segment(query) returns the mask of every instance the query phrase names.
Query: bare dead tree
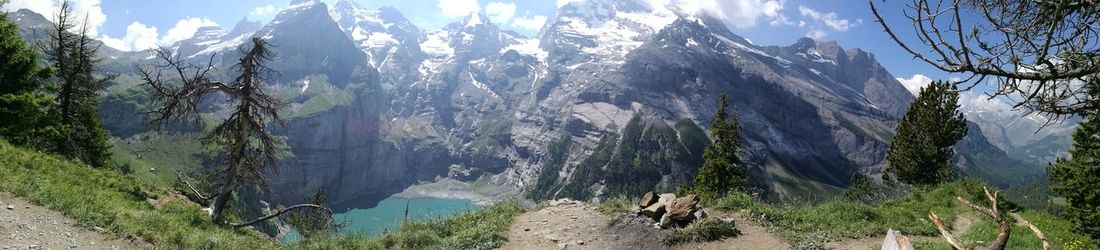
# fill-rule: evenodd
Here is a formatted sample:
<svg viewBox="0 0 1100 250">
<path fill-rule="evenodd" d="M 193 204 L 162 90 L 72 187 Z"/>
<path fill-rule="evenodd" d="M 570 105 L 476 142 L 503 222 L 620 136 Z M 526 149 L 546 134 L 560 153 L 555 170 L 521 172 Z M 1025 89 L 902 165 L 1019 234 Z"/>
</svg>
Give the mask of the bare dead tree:
<svg viewBox="0 0 1100 250">
<path fill-rule="evenodd" d="M 266 92 L 268 82 L 265 76 L 275 72 L 264 64 L 274 58 L 266 41 L 260 38 L 253 38 L 250 49 L 243 45 L 239 49 L 242 56 L 232 68 L 239 74 L 228 84 L 213 79 L 209 74 L 213 68 L 213 54 L 205 65 L 196 65 L 185 61 L 181 56 L 163 48 L 155 50 L 158 61 L 150 66 L 139 67 L 143 83 L 151 88 L 150 98 L 153 109 L 149 112 L 151 124 L 161 129 L 173 121 L 184 120 L 198 121 L 199 115 L 198 107 L 202 98 L 218 93 L 223 94 L 232 105 L 230 115 L 201 139 L 206 143 L 221 146 L 221 152 L 226 160 L 224 168 L 218 173 L 223 179 L 213 194 L 205 195 L 178 175 L 180 181 L 184 183 L 203 201 L 212 200 L 210 211 L 212 218 L 219 223 L 225 223 L 225 208 L 238 187 L 242 185 L 264 186 L 267 178 L 264 173 L 284 155 L 278 147 L 279 139 L 268 130 L 268 123 L 282 124 L 283 120 L 278 112 L 286 106 L 285 102 Z M 299 204 L 282 209 L 263 217 L 243 223 L 228 224 L 237 227 L 244 227 L 268 220 L 297 209 L 306 209 L 329 216 L 333 213 L 326 207 L 316 204 Z"/>
<path fill-rule="evenodd" d="M 998 233 L 996 238 L 989 247 L 982 247 L 965 245 L 951 234 L 944 225 L 940 217 L 934 213 L 929 213 L 929 218 L 937 228 L 943 238 L 955 249 L 985 249 L 1004 250 L 1011 234 L 1011 225 L 998 209 L 998 191 L 991 193 L 987 187 L 983 187 L 984 194 L 991 204 L 990 208 L 979 206 L 960 196 L 956 197 L 957 201 L 993 219 L 999 226 Z M 1022 224 L 1026 226 L 1042 240 L 1044 250 L 1051 249 L 1044 234 L 1035 226 L 1020 216 L 1013 216 Z"/>
<path fill-rule="evenodd" d="M 959 84 L 968 85 L 963 90 L 969 90 L 988 79 L 997 83 L 989 98 L 1004 96 L 1015 102 L 1014 107 L 1064 118 L 1072 115 L 1100 110 L 1100 97 L 1087 95 L 1087 88 L 1100 88 L 1100 14 L 1100 0 L 911 0 L 903 14 L 913 23 L 915 36 L 920 44 L 904 42 L 888 24 L 872 0 L 868 0 L 872 13 L 892 40 L 916 58 L 942 71 L 967 75 Z"/>
</svg>

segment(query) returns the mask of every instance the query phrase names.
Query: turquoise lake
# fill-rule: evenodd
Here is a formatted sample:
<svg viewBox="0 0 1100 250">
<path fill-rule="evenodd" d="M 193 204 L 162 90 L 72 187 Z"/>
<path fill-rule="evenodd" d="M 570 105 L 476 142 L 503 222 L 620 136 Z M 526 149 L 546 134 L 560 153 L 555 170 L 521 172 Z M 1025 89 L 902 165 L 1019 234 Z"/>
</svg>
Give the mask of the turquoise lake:
<svg viewBox="0 0 1100 250">
<path fill-rule="evenodd" d="M 332 216 L 336 222 L 345 222 L 345 227 L 340 231 L 346 233 L 359 233 L 374 236 L 380 235 L 383 231 L 393 231 L 399 229 L 401 224 L 404 219 L 406 206 L 408 207 L 408 216 L 410 221 L 419 221 L 445 218 L 468 211 L 479 209 L 480 208 L 468 200 L 458 199 L 416 198 L 409 199 L 405 198 L 390 197 L 379 202 L 376 207 L 349 210 L 343 213 L 337 213 Z M 292 231 L 282 241 L 287 242 L 294 242 L 299 237 L 297 233 Z"/>
</svg>

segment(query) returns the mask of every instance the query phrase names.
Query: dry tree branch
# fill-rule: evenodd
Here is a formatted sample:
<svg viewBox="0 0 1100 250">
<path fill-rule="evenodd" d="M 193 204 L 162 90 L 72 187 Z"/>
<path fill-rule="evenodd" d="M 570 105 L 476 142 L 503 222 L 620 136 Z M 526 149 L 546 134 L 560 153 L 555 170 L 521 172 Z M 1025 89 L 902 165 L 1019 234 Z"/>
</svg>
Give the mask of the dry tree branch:
<svg viewBox="0 0 1100 250">
<path fill-rule="evenodd" d="M 903 40 L 886 22 L 886 18 L 873 0 L 868 0 L 872 14 L 892 41 L 915 58 L 947 73 L 965 74 L 959 84 L 969 84 L 964 90 L 971 90 L 988 78 L 998 84 L 989 95 L 1016 98 L 1014 108 L 1051 115 L 1055 118 L 1062 118 L 1100 108 L 1100 97 L 1088 97 L 1085 88 L 1070 83 L 1100 77 L 1100 0 L 1065 1 L 1030 0 L 1026 1 L 991 0 L 913 0 L 903 12 L 914 28 L 914 43 Z"/>
<path fill-rule="evenodd" d="M 1007 220 L 1001 213 L 998 208 L 998 192 L 995 191 L 991 193 L 987 187 L 983 187 L 984 194 L 991 204 L 990 208 L 983 207 L 975 204 L 958 195 L 956 198 L 959 202 L 975 210 L 992 218 L 999 226 L 998 234 L 996 238 L 987 249 L 1000 250 L 1005 249 L 1011 233 L 1011 226 Z M 956 239 L 946 228 L 943 224 L 939 216 L 934 213 L 930 213 L 929 217 L 936 226 L 943 238 L 955 249 L 973 249 L 973 246 L 966 246 Z M 1044 250 L 1049 250 L 1050 246 L 1044 234 L 1035 226 L 1018 215 L 1012 214 L 1014 218 L 1026 226 L 1042 240 Z"/>
<path fill-rule="evenodd" d="M 181 172 L 177 171 L 176 172 L 178 181 L 186 185 L 196 196 L 202 200 L 207 200 L 211 199 L 216 195 L 205 195 L 203 194 L 190 183 L 183 179 L 183 176 Z"/>
<path fill-rule="evenodd" d="M 230 224 L 231 226 L 236 227 L 244 227 L 256 224 L 265 221 L 269 220 L 296 209 L 312 209 L 319 210 L 323 212 L 329 217 L 333 214 L 331 210 L 325 206 L 314 204 L 299 204 L 279 210 L 276 212 L 259 218 L 248 222 L 236 224 Z"/>
<path fill-rule="evenodd" d="M 966 249 L 946 228 L 942 222 L 939 216 L 932 212 L 929 215 L 929 217 L 936 226 L 942 237 L 955 249 Z"/>
<path fill-rule="evenodd" d="M 1034 225 L 1018 214 L 1013 213 L 1012 215 L 1014 219 L 1015 219 L 1025 226 L 1035 234 L 1042 242 L 1042 250 L 1048 250 L 1052 249 L 1052 248 L 1045 235 L 1040 229 Z"/>
</svg>

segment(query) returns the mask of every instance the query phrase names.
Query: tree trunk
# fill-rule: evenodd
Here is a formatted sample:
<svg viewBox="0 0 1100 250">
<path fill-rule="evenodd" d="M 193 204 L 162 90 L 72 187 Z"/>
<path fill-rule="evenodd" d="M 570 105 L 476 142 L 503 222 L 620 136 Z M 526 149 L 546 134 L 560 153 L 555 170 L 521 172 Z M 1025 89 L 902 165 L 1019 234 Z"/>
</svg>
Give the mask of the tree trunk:
<svg viewBox="0 0 1100 250">
<path fill-rule="evenodd" d="M 251 92 L 251 79 L 247 71 L 248 67 L 244 67 L 246 70 L 246 76 L 242 84 L 237 111 L 237 133 L 234 139 L 234 149 L 229 158 L 233 161 L 230 165 L 226 172 L 226 181 L 218 197 L 212 205 L 211 210 L 215 221 L 221 223 L 225 222 L 224 217 L 224 210 L 230 197 L 235 191 L 242 166 L 246 157 L 243 155 L 247 153 L 247 146 L 249 142 L 249 136 L 251 132 L 249 121 L 252 117 L 247 117 L 251 112 L 251 103 L 248 103 Z"/>
</svg>

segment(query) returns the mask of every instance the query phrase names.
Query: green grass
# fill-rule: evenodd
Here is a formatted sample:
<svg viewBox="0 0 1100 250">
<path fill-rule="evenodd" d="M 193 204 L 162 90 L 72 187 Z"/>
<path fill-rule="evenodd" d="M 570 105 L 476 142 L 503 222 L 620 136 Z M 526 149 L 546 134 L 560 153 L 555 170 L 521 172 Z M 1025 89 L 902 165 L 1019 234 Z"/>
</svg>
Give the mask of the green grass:
<svg viewBox="0 0 1100 250">
<path fill-rule="evenodd" d="M 338 106 L 346 106 L 351 104 L 355 100 L 355 96 L 352 92 L 333 86 L 323 75 L 311 75 L 306 78 L 309 82 L 309 86 L 303 92 L 301 88 L 296 88 L 287 87 L 276 90 L 276 95 L 285 100 L 289 100 L 304 96 L 306 100 L 283 116 L 289 119 L 305 117 L 311 116 L 334 108 Z"/>
<path fill-rule="evenodd" d="M 229 229 L 215 224 L 202 212 L 200 207 L 190 202 L 171 199 L 157 210 L 145 200 L 149 198 L 155 199 L 168 193 L 164 190 L 150 187 L 132 177 L 108 170 L 95 169 L 46 155 L 17 148 L 0 141 L 0 171 L 5 172 L 0 177 L 0 191 L 13 193 L 46 207 L 66 214 L 84 225 L 100 227 L 121 238 L 140 238 L 159 247 L 192 249 L 203 248 L 252 249 L 277 247 L 274 242 L 265 239 L 253 231 Z"/>
<path fill-rule="evenodd" d="M 713 218 L 705 218 L 694 223 L 685 228 L 673 231 L 663 242 L 667 245 L 674 245 L 691 242 L 701 242 L 714 241 L 729 237 L 735 237 L 741 233 L 736 228 L 734 223 L 729 223 Z"/>
<path fill-rule="evenodd" d="M 1099 249 L 1091 239 L 1074 233 L 1072 224 L 1068 221 L 1054 217 L 1049 214 L 1031 211 L 1020 213 L 1024 218 L 1042 230 L 1051 245 L 1054 249 Z M 966 232 L 957 236 L 960 241 L 973 245 L 980 241 L 986 246 L 996 238 L 999 226 L 991 220 L 986 219 L 977 222 Z M 1014 223 L 1011 233 L 1007 249 L 1041 249 L 1042 241 L 1027 228 Z M 940 239 L 933 241 L 919 241 L 913 244 L 919 249 L 938 249 L 951 250 L 950 245 Z"/>
<path fill-rule="evenodd" d="M 854 238 L 882 236 L 888 229 L 900 230 L 906 235 L 939 236 L 934 226 L 927 218 L 928 212 L 934 212 L 942 218 L 945 224 L 951 225 L 959 213 L 971 211 L 957 203 L 953 197 L 961 196 L 984 206 L 988 206 L 980 192 L 984 183 L 972 180 L 966 180 L 943 185 L 936 188 L 919 188 L 902 197 L 873 206 L 841 199 L 814 205 L 777 206 L 764 203 L 745 194 L 733 194 L 712 202 L 708 206 L 731 211 L 740 211 L 743 215 L 767 227 L 770 231 L 791 242 L 795 248 L 811 248 L 824 247 L 825 242 Z M 1041 228 L 1051 240 L 1087 239 L 1070 231 L 1068 222 L 1045 214 L 1030 212 L 1023 215 Z M 1026 229 L 1016 229 L 1008 247 L 1015 249 L 1033 249 L 1035 240 Z M 984 237 L 992 238 L 995 234 L 980 230 L 987 228 L 983 223 L 992 223 L 985 220 L 981 221 L 962 237 L 962 241 L 973 242 Z M 1002 201 L 1001 208 L 1006 211 L 1020 208 Z M 939 245 L 937 241 L 922 245 L 936 249 Z"/>
<path fill-rule="evenodd" d="M 48 155 L 18 148 L 0 140 L 0 187 L 0 192 L 9 192 L 73 218 L 83 225 L 104 228 L 109 234 L 123 238 L 140 238 L 160 248 L 173 249 L 422 249 L 484 249 L 503 245 L 505 233 L 515 215 L 525 210 L 516 203 L 502 203 L 447 219 L 405 224 L 400 230 L 375 238 L 358 235 L 340 235 L 307 239 L 291 246 L 283 246 L 253 230 L 229 228 L 214 224 L 197 204 L 172 197 L 167 189 L 152 185 L 137 178 L 108 169 L 96 169 Z M 146 199 L 158 199 L 166 201 L 158 207 L 151 205 Z"/>
<path fill-rule="evenodd" d="M 176 182 L 176 170 L 186 174 L 196 173 L 202 166 L 200 155 L 204 152 L 202 144 L 198 138 L 188 135 L 165 135 L 154 132 L 146 132 L 129 138 L 112 140 L 112 161 L 119 166 L 127 166 L 133 171 L 132 176 L 149 185 L 156 186 L 169 186 Z"/>
<path fill-rule="evenodd" d="M 634 211 L 637 207 L 637 205 L 634 201 L 634 199 L 627 198 L 626 196 L 615 196 L 617 197 L 603 201 L 599 203 L 597 208 L 599 212 L 605 215 L 613 218 L 618 215 L 622 213 L 629 213 Z"/>
</svg>

